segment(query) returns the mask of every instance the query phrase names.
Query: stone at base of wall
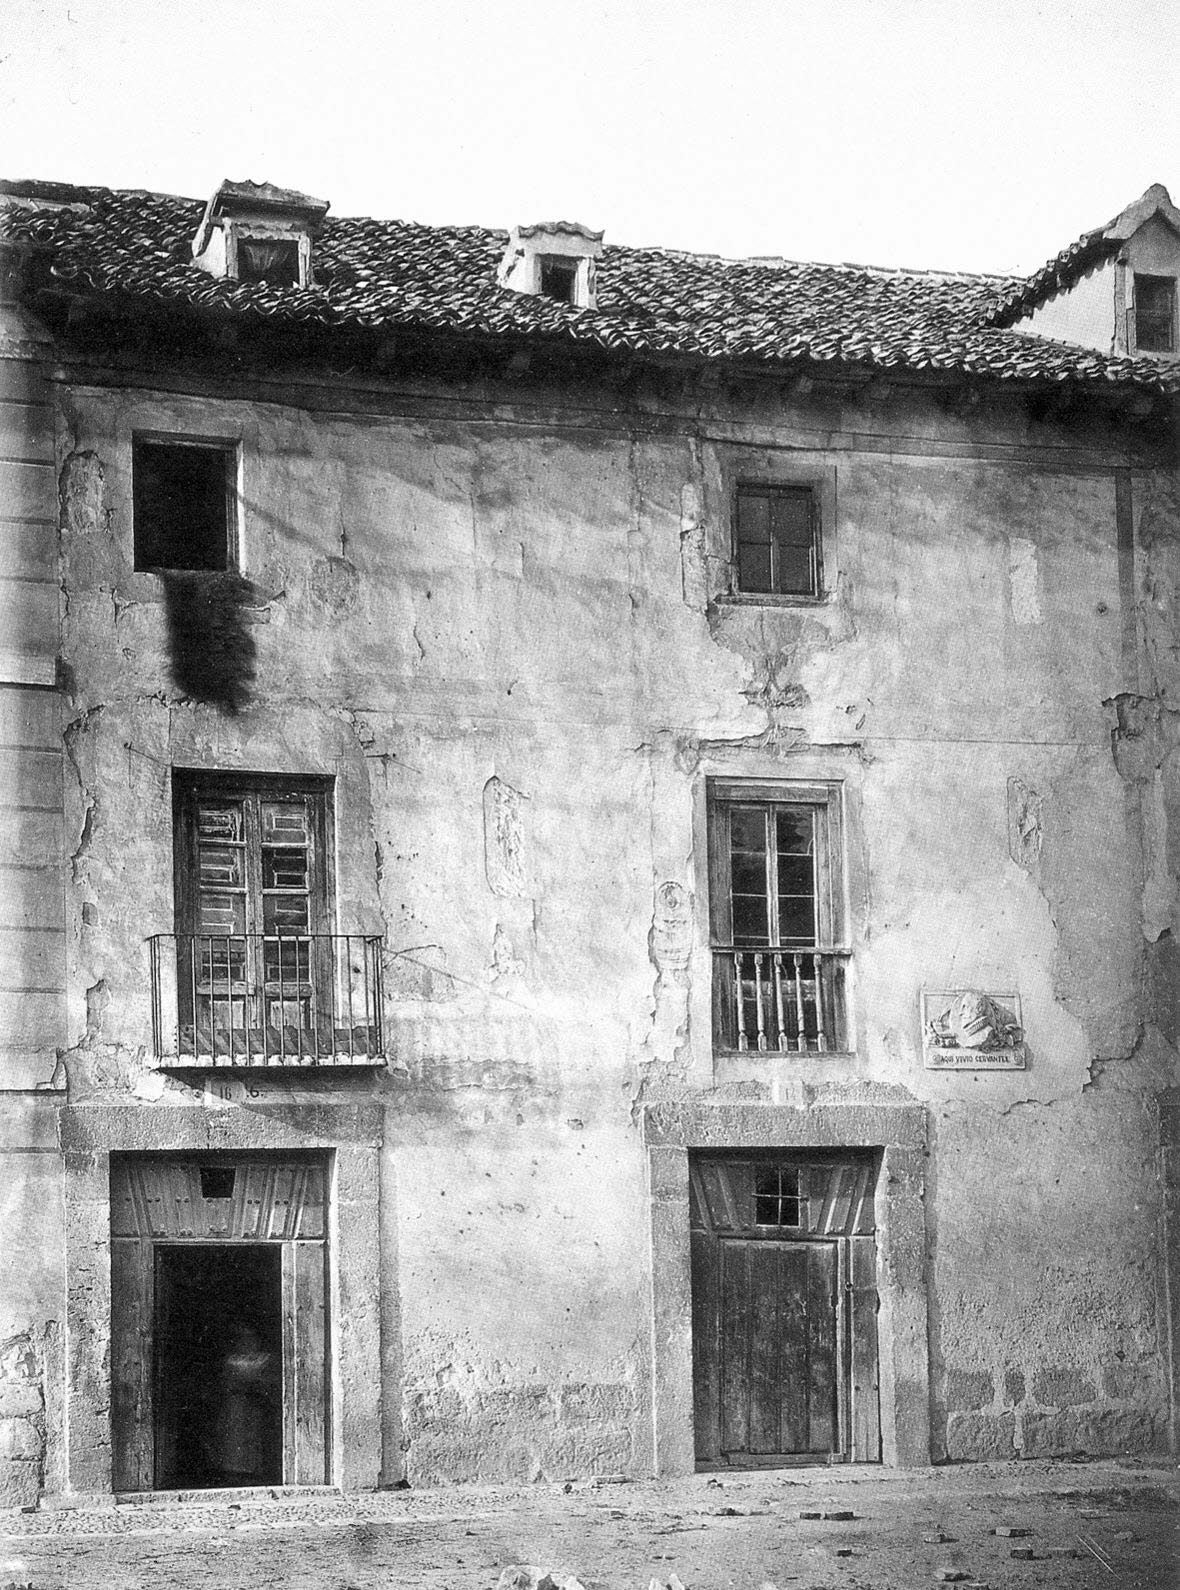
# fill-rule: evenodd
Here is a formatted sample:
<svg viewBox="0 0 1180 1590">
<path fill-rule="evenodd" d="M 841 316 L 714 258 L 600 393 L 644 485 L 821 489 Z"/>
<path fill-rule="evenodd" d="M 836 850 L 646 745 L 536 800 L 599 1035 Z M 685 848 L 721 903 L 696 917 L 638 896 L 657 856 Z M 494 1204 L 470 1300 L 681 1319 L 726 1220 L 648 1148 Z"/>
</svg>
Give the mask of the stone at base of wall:
<svg viewBox="0 0 1180 1590">
<path fill-rule="evenodd" d="M 45 1420 L 41 1357 L 36 1333 L 22 1333 L 4 1342 L 0 1348 L 0 1507 L 28 1506 L 36 1503 L 42 1487 L 45 1455 Z"/>
<path fill-rule="evenodd" d="M 1079 1452 L 1092 1456 L 1151 1453 L 1167 1450 L 1166 1415 L 1153 1409 L 1069 1409 L 1048 1412 L 1025 1411 L 1022 1416 L 1022 1455 L 1027 1458 L 1045 1458 Z"/>
<path fill-rule="evenodd" d="M 952 1461 L 984 1461 L 1010 1459 L 1016 1456 L 1015 1443 L 1015 1417 L 1012 1411 L 998 1415 L 976 1412 L 952 1413 L 948 1419 L 946 1443 L 948 1459 Z"/>
<path fill-rule="evenodd" d="M 1079 1409 L 1074 1407 L 1047 1411 L 1025 1410 L 1020 1415 L 1019 1442 L 1015 1412 L 952 1412 L 947 1419 L 946 1454 L 949 1461 L 958 1462 L 1005 1460 L 1020 1456 L 1031 1459 L 1067 1456 L 1078 1452 L 1092 1457 L 1157 1453 L 1167 1449 L 1166 1418 L 1161 1411 L 1148 1408 L 1119 1409 L 1115 1408 Z"/>
<path fill-rule="evenodd" d="M 489 1388 L 463 1394 L 453 1388 L 424 1389 L 407 1395 L 404 1420 L 409 1478 L 416 1485 L 462 1482 L 504 1482 L 591 1477 L 630 1471 L 634 1462 L 631 1434 L 634 1412 L 634 1391 L 626 1384 L 569 1385 L 554 1390 L 542 1385 Z"/>
</svg>

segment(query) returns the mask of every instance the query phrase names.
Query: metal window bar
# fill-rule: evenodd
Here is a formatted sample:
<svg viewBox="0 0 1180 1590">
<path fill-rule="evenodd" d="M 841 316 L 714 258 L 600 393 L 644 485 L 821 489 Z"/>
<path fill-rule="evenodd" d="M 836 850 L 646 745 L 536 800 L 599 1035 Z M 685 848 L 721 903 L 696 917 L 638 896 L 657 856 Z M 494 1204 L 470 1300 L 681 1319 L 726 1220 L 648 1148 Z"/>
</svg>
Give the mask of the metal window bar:
<svg viewBox="0 0 1180 1590">
<path fill-rule="evenodd" d="M 757 950 L 718 945 L 714 950 L 719 1007 L 716 1012 L 717 1037 L 721 1046 L 742 1052 L 819 1053 L 838 1051 L 845 1045 L 844 976 L 850 952 L 842 949 Z"/>
<path fill-rule="evenodd" d="M 219 935 L 207 934 L 155 935 L 149 941 L 151 1019 L 155 1052 L 163 1063 L 203 1066 L 317 1066 L 379 1063 L 383 1053 L 381 937 L 368 935 Z M 340 977 L 348 978 L 347 989 L 338 987 Z"/>
</svg>

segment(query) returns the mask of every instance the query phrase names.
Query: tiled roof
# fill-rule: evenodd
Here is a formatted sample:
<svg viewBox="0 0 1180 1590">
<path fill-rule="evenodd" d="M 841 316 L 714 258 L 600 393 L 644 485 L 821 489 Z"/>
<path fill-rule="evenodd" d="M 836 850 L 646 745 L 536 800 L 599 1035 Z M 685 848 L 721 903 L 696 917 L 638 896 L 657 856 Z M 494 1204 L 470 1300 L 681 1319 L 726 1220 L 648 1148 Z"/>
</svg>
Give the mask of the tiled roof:
<svg viewBox="0 0 1180 1590">
<path fill-rule="evenodd" d="M 152 193 L 60 187 L 48 206 L 35 200 L 44 185 L 10 184 L 2 233 L 44 250 L 61 285 L 158 305 L 182 305 L 289 322 L 358 328 L 430 328 L 485 337 L 586 345 L 616 352 L 747 362 L 825 363 L 911 371 L 942 371 L 1029 381 L 1101 383 L 1180 391 L 1180 368 L 1151 360 L 1114 357 L 1033 336 L 994 324 L 1028 289 L 1023 278 L 941 274 L 771 260 L 732 260 L 659 250 L 606 246 L 598 262 L 596 310 L 578 309 L 499 287 L 495 276 L 508 234 L 474 227 L 437 227 L 364 218 L 328 218 L 315 238 L 314 286 L 283 288 L 218 279 L 194 266 L 190 247 L 205 208 L 202 202 Z"/>
</svg>

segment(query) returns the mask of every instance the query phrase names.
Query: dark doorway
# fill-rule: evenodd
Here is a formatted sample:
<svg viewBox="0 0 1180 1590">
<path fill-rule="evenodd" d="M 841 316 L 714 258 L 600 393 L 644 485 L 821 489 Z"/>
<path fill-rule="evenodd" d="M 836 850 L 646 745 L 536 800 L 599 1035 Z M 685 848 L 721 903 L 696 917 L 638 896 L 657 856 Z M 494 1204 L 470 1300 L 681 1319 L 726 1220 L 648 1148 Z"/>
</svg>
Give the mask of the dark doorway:
<svg viewBox="0 0 1180 1590">
<path fill-rule="evenodd" d="M 283 1479 L 281 1287 L 280 1248 L 274 1244 L 156 1244 L 154 1297 L 155 1483 L 157 1490 L 279 1484 Z"/>
<path fill-rule="evenodd" d="M 879 1162 L 875 1152 L 772 1151 L 693 1155 L 690 1160 L 690 1217 L 692 1244 L 692 1319 L 696 1456 L 701 1465 L 765 1466 L 789 1461 L 880 1460 L 876 1317 L 877 1310 L 874 1194 Z"/>
</svg>

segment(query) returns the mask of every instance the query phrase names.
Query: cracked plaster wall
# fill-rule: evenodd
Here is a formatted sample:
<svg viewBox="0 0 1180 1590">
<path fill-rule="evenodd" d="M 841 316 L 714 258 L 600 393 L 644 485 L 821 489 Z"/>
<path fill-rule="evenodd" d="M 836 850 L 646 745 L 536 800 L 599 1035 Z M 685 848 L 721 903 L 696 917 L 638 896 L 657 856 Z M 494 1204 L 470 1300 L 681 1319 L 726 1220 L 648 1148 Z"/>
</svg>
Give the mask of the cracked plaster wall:
<svg viewBox="0 0 1180 1590">
<path fill-rule="evenodd" d="M 61 413 L 63 643 L 68 699 L 66 827 L 71 854 L 68 1077 L 74 1097 L 200 1104 L 197 1094 L 150 1071 L 146 934 L 172 927 L 171 765 L 335 774 L 339 927 L 386 934 L 390 1072 L 372 1085 L 387 1106 L 383 1176 L 393 1227 L 383 1232 L 397 1338 L 384 1357 L 401 1463 L 420 1481 L 645 1469 L 651 1452 L 645 1184 L 638 1106 L 657 1099 L 856 1103 L 904 1090 L 939 1121 L 928 1185 L 935 1428 L 952 1457 L 987 1457 L 1005 1440 L 1106 1450 L 1155 1439 L 1163 1392 L 1146 1097 L 1175 1058 L 1162 1041 L 1145 1057 L 1137 845 L 1110 745 L 1111 701 L 1122 689 L 1114 489 L 1108 472 L 816 445 L 824 430 L 805 409 L 749 414 L 755 446 L 685 434 L 620 436 L 519 425 L 340 417 L 275 405 L 75 388 Z M 708 1024 L 702 793 L 706 775 L 845 779 L 855 1055 L 714 1063 Z M 131 568 L 130 439 L 133 429 L 241 438 L 243 571 L 256 593 L 254 683 L 236 717 L 180 698 L 171 679 L 160 582 Z M 727 493 L 742 470 L 831 482 L 831 599 L 806 609 L 725 602 Z M 922 1070 L 916 1004 L 922 986 L 1019 989 L 1032 1061 L 1027 1073 L 949 1076 Z M 1143 524 L 1156 549 L 1142 605 L 1167 608 L 1176 512 L 1147 481 Z M 894 424 L 937 449 L 976 439 L 980 423 L 897 409 Z M 1069 1263 L 1096 1325 L 1063 1345 L 1054 1312 Z M 1071 1212 L 1102 1192 L 1102 1238 Z M 846 432 L 890 424 L 888 410 L 842 417 Z M 1160 639 L 1144 643 L 1162 671 L 1177 655 Z M 1050 1191 L 1041 1164 L 1051 1148 L 1063 1171 Z"/>
</svg>

